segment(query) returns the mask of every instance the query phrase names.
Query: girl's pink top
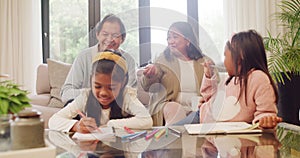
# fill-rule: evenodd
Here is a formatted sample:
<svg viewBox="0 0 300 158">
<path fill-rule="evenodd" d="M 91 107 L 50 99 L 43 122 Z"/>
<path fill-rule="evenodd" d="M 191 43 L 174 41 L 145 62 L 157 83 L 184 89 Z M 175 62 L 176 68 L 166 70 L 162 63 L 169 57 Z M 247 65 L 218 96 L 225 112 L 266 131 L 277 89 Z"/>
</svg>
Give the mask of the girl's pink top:
<svg viewBox="0 0 300 158">
<path fill-rule="evenodd" d="M 219 122 L 223 121 L 238 122 L 245 122 L 252 123 L 256 122 L 261 118 L 268 115 L 277 115 L 277 111 L 275 99 L 276 99 L 275 94 L 269 79 L 267 75 L 263 71 L 255 70 L 249 73 L 248 78 L 247 97 L 246 101 L 244 93 L 237 103 L 240 90 L 240 85 L 238 80 L 234 82 L 235 78 L 234 77 L 226 87 L 225 85 L 225 81 L 221 81 L 217 86 L 217 79 L 213 77 L 210 79 L 204 78 L 201 89 L 202 94 L 206 102 L 200 107 L 200 122 Z M 213 97 L 209 98 L 210 94 L 214 94 Z"/>
</svg>

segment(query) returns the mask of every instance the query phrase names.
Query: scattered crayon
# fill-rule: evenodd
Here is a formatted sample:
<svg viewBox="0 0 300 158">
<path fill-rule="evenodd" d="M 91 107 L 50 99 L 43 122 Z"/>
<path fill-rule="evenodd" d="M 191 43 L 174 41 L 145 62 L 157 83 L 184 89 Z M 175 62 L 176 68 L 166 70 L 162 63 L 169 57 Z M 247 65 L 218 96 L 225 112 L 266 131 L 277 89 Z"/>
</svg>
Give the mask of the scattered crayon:
<svg viewBox="0 0 300 158">
<path fill-rule="evenodd" d="M 136 132 L 133 131 L 129 128 L 125 126 L 124 125 L 124 129 L 127 133 L 132 134 Z"/>
<path fill-rule="evenodd" d="M 143 131 L 141 132 L 140 132 L 136 135 L 132 136 L 128 138 L 130 141 L 143 137 L 147 134 L 147 131 Z"/>
<path fill-rule="evenodd" d="M 148 134 L 146 135 L 145 139 L 147 140 L 153 137 L 159 130 L 157 127 L 156 129 L 155 129 Z"/>
<path fill-rule="evenodd" d="M 166 130 L 165 127 L 164 129 L 160 129 L 160 131 L 155 134 L 154 136 L 157 140 L 158 139 L 164 134 L 165 134 Z"/>
</svg>

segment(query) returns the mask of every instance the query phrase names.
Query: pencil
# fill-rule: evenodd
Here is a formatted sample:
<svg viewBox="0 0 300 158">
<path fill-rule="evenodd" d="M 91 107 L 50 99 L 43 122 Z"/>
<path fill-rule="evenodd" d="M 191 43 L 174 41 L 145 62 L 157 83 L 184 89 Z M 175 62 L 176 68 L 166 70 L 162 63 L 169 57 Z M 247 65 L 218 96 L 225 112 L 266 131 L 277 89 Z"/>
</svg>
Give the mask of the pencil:
<svg viewBox="0 0 300 158">
<path fill-rule="evenodd" d="M 86 118 L 86 115 L 84 114 L 79 110 L 77 110 L 77 114 L 79 114 L 82 118 Z"/>
</svg>

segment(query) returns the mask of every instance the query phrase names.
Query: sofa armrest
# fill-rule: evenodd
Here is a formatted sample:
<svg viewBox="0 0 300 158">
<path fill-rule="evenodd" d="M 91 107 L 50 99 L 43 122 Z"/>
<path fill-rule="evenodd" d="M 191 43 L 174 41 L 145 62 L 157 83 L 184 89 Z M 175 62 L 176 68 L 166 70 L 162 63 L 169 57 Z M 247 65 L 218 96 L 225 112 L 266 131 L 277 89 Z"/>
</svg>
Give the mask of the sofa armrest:
<svg viewBox="0 0 300 158">
<path fill-rule="evenodd" d="M 34 105 L 33 103 L 32 107 L 28 108 L 29 109 L 34 109 L 40 112 L 41 112 L 41 116 L 40 116 L 44 121 L 44 128 L 48 128 L 48 122 L 50 118 L 54 113 L 58 112 L 61 108 L 45 107 L 46 106 Z"/>
<path fill-rule="evenodd" d="M 50 94 L 41 94 L 37 95 L 29 94 L 28 97 L 31 101 L 30 100 L 30 104 L 32 104 L 44 106 L 48 106 L 50 99 Z"/>
</svg>

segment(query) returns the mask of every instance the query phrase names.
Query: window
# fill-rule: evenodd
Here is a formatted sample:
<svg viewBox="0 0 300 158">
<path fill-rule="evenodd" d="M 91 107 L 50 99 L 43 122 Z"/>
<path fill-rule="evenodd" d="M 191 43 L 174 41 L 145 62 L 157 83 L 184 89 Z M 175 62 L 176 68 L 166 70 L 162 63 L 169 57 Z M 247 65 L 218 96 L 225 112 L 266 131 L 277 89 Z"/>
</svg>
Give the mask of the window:
<svg viewBox="0 0 300 158">
<path fill-rule="evenodd" d="M 126 40 L 120 47 L 132 55 L 138 64 L 143 64 L 156 57 L 167 47 L 167 31 L 170 25 L 176 21 L 186 21 L 191 22 L 196 32 L 199 36 L 200 46 L 204 53 L 214 60 L 218 62 L 222 60 L 223 56 L 224 37 L 223 6 L 222 1 L 212 0 L 214 2 L 203 0 L 189 0 L 185 1 L 181 0 L 127 0 L 60 0 L 42 0 L 43 10 L 43 48 L 44 60 L 49 57 L 65 62 L 72 63 L 79 52 L 83 49 L 93 45 L 98 41 L 95 38 L 95 33 L 93 30 L 96 23 L 106 15 L 112 13 L 121 18 L 125 25 L 127 32 Z M 47 22 L 47 16 L 49 16 L 49 22 Z M 50 40 L 47 46 L 47 40 Z M 47 5 L 49 8 L 47 11 Z M 49 32 L 47 29 L 49 26 Z"/>
<path fill-rule="evenodd" d="M 108 14 L 112 13 L 118 16 L 123 22 L 125 26 L 126 30 L 126 38 L 124 42 L 120 47 L 120 48 L 124 50 L 132 56 L 135 60 L 137 63 L 139 60 L 139 34 L 138 7 L 138 0 L 101 0 L 101 3 L 99 7 L 101 7 L 101 19 Z"/>
<path fill-rule="evenodd" d="M 150 13 L 151 35 L 151 55 L 152 60 L 160 54 L 167 46 L 167 32 L 171 24 L 176 21 L 187 21 L 187 2 L 182 0 L 174 2 L 174 0 L 151 0 L 150 3 L 150 8 L 151 6 Z"/>
<path fill-rule="evenodd" d="M 126 40 L 124 42 L 120 47 L 123 49 L 134 57 L 136 61 L 139 61 L 138 16 L 138 0 L 101 0 L 103 1 L 95 0 L 79 0 L 75 1 L 71 0 L 42 0 L 43 10 L 43 45 L 44 63 L 46 58 L 51 58 L 68 63 L 72 63 L 80 51 L 90 46 L 94 45 L 97 41 L 95 37 L 94 27 L 98 21 L 103 18 L 106 14 L 113 13 L 120 17 L 124 22 L 127 32 Z M 49 21 L 47 23 L 47 16 L 49 17 Z M 46 40 L 50 42 L 47 44 Z"/>
<path fill-rule="evenodd" d="M 211 1 L 203 0 L 199 0 L 198 2 L 199 34 L 200 47 L 204 53 L 210 57 L 217 63 L 222 63 L 224 57 L 223 54 L 225 42 L 224 24 L 223 7 L 223 1 L 217 0 L 209 0 Z"/>
<path fill-rule="evenodd" d="M 88 0 L 49 0 L 49 47 L 49 54 L 50 58 L 69 63 L 72 63 L 75 58 L 80 51 L 88 46 Z"/>
</svg>

